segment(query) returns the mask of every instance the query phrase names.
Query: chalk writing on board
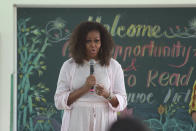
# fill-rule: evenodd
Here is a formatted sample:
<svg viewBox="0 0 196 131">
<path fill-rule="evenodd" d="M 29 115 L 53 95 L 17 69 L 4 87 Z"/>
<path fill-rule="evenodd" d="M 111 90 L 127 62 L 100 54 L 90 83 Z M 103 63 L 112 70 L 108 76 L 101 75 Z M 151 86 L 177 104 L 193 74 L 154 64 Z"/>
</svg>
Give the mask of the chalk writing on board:
<svg viewBox="0 0 196 131">
<path fill-rule="evenodd" d="M 69 40 L 72 30 L 82 21 L 96 21 L 104 25 L 111 34 L 117 46 L 113 49 L 113 58 L 120 62 L 124 72 L 126 89 L 127 93 L 128 106 L 125 112 L 131 112 L 128 114 L 136 115 L 145 119 L 152 130 L 159 130 L 166 131 L 181 130 L 185 131 L 190 130 L 195 130 L 190 120 L 187 107 L 192 90 L 192 84 L 195 79 L 195 64 L 196 48 L 195 44 L 196 32 L 196 25 L 195 8 L 185 8 L 179 9 L 175 8 L 159 9 L 131 8 L 117 9 L 78 9 L 74 8 L 66 9 L 53 8 L 45 9 L 20 9 L 17 22 L 20 26 L 21 19 L 31 17 L 27 23 L 23 26 L 18 27 L 18 38 L 18 59 L 19 67 L 18 83 L 23 79 L 20 71 L 20 67 L 26 67 L 26 63 L 31 64 L 31 61 L 25 61 L 25 58 L 31 50 L 28 50 L 27 45 L 40 49 L 44 43 L 44 36 L 40 37 L 34 37 L 38 34 L 42 34 L 46 36 L 48 46 L 47 50 L 38 52 L 43 54 L 44 59 L 40 63 L 44 71 L 37 70 L 39 75 L 34 71 L 33 74 L 25 84 L 25 86 L 18 86 L 18 101 L 19 105 L 18 112 L 18 129 L 21 130 L 29 129 L 60 130 L 60 121 L 62 117 L 55 108 L 50 96 L 54 94 L 54 88 L 56 85 L 56 81 L 61 64 L 70 57 L 69 48 Z M 41 90 L 35 90 L 36 83 L 44 83 L 44 87 L 49 89 L 49 95 L 44 95 Z M 24 33 L 29 33 L 35 25 L 41 30 L 34 30 L 30 36 Z M 41 111 L 42 108 L 37 108 L 35 98 L 39 101 L 40 106 L 47 109 Z M 31 92 L 40 93 L 40 97 L 32 97 Z M 28 103 L 26 106 L 22 96 L 28 97 Z M 38 45 L 31 41 L 32 38 L 34 42 L 41 41 Z M 24 40 L 25 46 L 19 46 Z M 179 117 L 187 119 L 181 121 Z M 20 37 L 21 32 L 25 37 Z M 51 108 L 48 108 L 49 103 L 51 103 Z M 28 86 L 32 90 L 27 91 Z M 22 62 L 25 66 L 20 66 Z M 46 89 L 41 86 L 40 89 Z M 46 104 L 42 102 L 47 100 Z M 21 87 L 25 90 L 20 90 Z M 40 79 L 38 80 L 38 75 Z"/>
</svg>

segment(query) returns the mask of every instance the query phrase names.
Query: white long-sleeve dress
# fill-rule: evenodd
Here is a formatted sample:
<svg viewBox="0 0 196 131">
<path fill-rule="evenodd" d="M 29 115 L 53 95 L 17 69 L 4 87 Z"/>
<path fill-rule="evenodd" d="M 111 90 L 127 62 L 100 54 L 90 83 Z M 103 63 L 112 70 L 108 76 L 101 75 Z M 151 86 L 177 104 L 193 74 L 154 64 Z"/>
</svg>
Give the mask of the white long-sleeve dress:
<svg viewBox="0 0 196 131">
<path fill-rule="evenodd" d="M 113 107 L 106 99 L 91 92 L 87 93 L 75 101 L 72 105 L 68 106 L 67 102 L 69 94 L 74 90 L 82 87 L 90 73 L 89 64 L 87 61 L 81 66 L 77 65 L 72 58 L 66 61 L 65 61 L 60 71 L 57 86 L 56 92 L 54 97 L 55 103 L 56 108 L 64 111 L 62 122 L 61 131 L 107 131 L 110 126 L 117 118 L 117 112 L 123 110 L 127 105 L 127 98 L 125 89 L 124 78 L 123 72 L 120 64 L 115 60 L 111 58 L 109 66 L 102 66 L 97 62 L 94 66 L 95 71 L 94 74 L 96 78 L 96 83 L 102 85 L 114 95 L 118 98 L 119 104 L 117 107 Z"/>
</svg>

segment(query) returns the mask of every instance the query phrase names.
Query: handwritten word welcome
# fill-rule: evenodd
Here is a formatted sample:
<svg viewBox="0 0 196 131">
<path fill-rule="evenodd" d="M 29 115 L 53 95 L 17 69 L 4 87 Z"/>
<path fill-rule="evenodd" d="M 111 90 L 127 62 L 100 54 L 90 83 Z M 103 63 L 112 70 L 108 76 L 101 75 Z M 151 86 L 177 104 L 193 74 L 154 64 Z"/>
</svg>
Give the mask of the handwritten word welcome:
<svg viewBox="0 0 196 131">
<path fill-rule="evenodd" d="M 117 36 L 121 38 L 128 37 L 130 38 L 135 37 L 142 37 L 155 38 L 159 38 L 165 36 L 167 38 L 173 38 L 176 36 L 170 35 L 166 32 L 168 31 L 161 31 L 161 26 L 159 25 L 143 25 L 139 24 L 135 25 L 136 24 L 130 24 L 129 26 L 119 25 L 120 18 L 120 14 L 117 14 L 114 19 L 112 23 L 108 24 L 103 23 L 103 24 L 111 34 L 113 36 Z M 88 19 L 88 21 L 95 21 L 99 23 L 103 22 L 102 21 L 102 16 L 97 16 L 94 20 L 94 17 L 93 16 L 89 16 Z"/>
</svg>

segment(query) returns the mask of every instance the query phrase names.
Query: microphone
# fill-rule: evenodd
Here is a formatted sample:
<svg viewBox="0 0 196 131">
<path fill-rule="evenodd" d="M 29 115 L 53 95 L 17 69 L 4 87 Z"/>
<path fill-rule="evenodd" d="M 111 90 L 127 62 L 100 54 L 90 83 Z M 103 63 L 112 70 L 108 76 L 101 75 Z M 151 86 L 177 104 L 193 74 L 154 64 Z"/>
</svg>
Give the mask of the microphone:
<svg viewBox="0 0 196 131">
<path fill-rule="evenodd" d="M 94 59 L 90 59 L 89 63 L 90 65 L 90 75 L 94 74 L 94 70 L 95 60 Z M 94 86 L 89 90 L 92 92 L 94 92 Z"/>
<path fill-rule="evenodd" d="M 94 72 L 95 59 L 94 61 L 94 59 L 90 59 L 89 64 L 90 62 L 90 74 L 91 76 Z"/>
</svg>

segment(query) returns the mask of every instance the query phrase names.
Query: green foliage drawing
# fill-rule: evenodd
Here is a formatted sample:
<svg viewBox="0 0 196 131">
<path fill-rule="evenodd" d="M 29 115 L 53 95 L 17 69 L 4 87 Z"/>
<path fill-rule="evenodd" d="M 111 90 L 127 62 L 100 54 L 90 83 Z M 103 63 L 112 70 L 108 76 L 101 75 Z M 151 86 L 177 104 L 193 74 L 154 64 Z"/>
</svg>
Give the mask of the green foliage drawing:
<svg viewBox="0 0 196 131">
<path fill-rule="evenodd" d="M 28 26 L 28 21 L 29 23 L 30 18 L 25 18 L 27 19 L 22 19 L 18 20 L 17 27 L 17 38 L 18 46 L 17 50 L 18 58 L 18 63 L 17 67 L 18 71 L 17 73 L 18 77 L 17 98 L 18 105 L 17 108 L 17 131 L 31 130 L 29 131 L 38 130 L 46 130 L 46 126 L 52 130 L 55 130 L 51 123 L 52 122 L 58 126 L 56 122 L 52 117 L 56 112 L 55 107 L 51 104 L 49 109 L 47 103 L 46 105 L 47 100 L 44 96 L 49 90 L 43 83 L 39 82 L 33 86 L 30 82 L 30 78 L 34 75 L 40 77 L 47 68 L 43 60 L 45 51 L 48 46 L 51 46 L 48 42 L 48 38 L 45 34 L 45 30 L 39 28 L 35 26 Z"/>
<path fill-rule="evenodd" d="M 178 109 L 182 109 L 185 110 L 185 107 L 183 106 L 179 106 L 175 103 L 171 103 L 170 105 L 164 105 L 166 106 L 161 105 L 158 107 L 159 119 L 154 118 L 146 120 L 145 121 L 145 122 L 152 131 L 194 131 L 196 130 L 196 126 L 195 125 L 193 121 L 193 125 L 192 125 L 189 123 L 185 123 L 184 121 L 180 120 L 176 119 L 178 118 L 173 117 Z"/>
</svg>

